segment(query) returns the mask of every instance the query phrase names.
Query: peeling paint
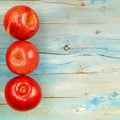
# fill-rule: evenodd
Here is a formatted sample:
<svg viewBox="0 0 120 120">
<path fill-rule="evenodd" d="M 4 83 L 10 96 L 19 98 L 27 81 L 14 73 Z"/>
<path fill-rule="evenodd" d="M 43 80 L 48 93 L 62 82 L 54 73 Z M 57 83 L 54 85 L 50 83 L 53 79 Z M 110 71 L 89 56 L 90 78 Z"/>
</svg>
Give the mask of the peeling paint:
<svg viewBox="0 0 120 120">
<path fill-rule="evenodd" d="M 111 93 L 113 94 L 108 95 L 108 97 L 95 97 L 92 99 L 86 102 L 86 109 L 94 109 L 98 107 L 106 104 L 107 103 L 111 105 L 116 106 L 116 105 L 119 106 L 120 104 L 120 97 L 117 96 L 120 95 L 116 92 Z"/>
<path fill-rule="evenodd" d="M 97 107 L 107 101 L 105 99 L 104 97 L 96 97 L 94 98 L 93 99 L 86 102 L 86 109 L 88 109 Z"/>
<path fill-rule="evenodd" d="M 114 105 L 117 106 L 115 105 L 119 106 L 120 104 L 120 98 L 118 98 L 118 94 L 119 95 L 117 92 L 112 92 L 114 93 L 109 96 L 108 97 L 108 101 L 110 105 Z"/>
<path fill-rule="evenodd" d="M 107 0 L 91 0 L 91 3 L 103 3 L 107 2 Z"/>
</svg>

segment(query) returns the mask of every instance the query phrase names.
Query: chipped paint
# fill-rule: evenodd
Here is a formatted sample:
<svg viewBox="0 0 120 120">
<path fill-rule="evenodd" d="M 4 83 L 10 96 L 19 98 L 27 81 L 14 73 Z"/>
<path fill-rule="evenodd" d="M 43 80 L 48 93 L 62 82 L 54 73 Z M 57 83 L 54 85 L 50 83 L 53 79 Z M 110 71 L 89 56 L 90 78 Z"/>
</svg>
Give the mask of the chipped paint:
<svg viewBox="0 0 120 120">
<path fill-rule="evenodd" d="M 94 98 L 86 102 L 86 109 L 96 108 L 97 107 L 102 104 L 106 101 L 104 97 L 94 97 Z"/>
<path fill-rule="evenodd" d="M 95 109 L 100 106 L 105 105 L 107 103 L 114 106 L 118 105 L 116 106 L 120 105 L 120 98 L 117 96 L 120 95 L 116 92 L 114 92 L 107 97 L 95 97 L 92 99 L 87 101 L 86 103 L 86 107 L 87 111 L 89 109 Z"/>
<path fill-rule="evenodd" d="M 107 2 L 107 0 L 91 0 L 91 3 L 103 3 Z"/>
</svg>

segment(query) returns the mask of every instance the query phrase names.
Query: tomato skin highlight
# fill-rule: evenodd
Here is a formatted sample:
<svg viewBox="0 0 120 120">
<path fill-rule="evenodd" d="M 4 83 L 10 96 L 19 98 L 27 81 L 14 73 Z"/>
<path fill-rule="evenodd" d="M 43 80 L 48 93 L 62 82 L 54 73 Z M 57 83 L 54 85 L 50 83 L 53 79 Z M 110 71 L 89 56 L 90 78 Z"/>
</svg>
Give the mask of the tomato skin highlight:
<svg viewBox="0 0 120 120">
<path fill-rule="evenodd" d="M 18 41 L 13 42 L 8 48 L 6 52 L 6 62 L 7 66 L 11 72 L 15 73 L 16 74 L 22 75 L 27 74 L 32 72 L 36 69 L 39 64 L 40 58 L 38 51 L 35 45 L 32 43 L 28 41 L 22 41 L 16 40 Z"/>
<path fill-rule="evenodd" d="M 42 91 L 39 85 L 33 78 L 23 75 L 15 77 L 8 81 L 8 82 L 5 87 L 4 92 L 5 97 L 6 101 L 10 107 L 14 109 L 14 110 L 21 111 L 27 111 L 32 109 L 36 107 L 40 102 L 42 98 Z"/>
</svg>

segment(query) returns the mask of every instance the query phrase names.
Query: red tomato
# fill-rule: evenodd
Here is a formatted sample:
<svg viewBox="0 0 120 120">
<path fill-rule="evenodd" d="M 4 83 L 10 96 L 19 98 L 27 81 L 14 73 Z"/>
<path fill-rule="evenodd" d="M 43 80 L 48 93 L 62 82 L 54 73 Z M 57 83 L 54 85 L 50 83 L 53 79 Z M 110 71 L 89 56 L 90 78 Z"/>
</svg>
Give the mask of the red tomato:
<svg viewBox="0 0 120 120">
<path fill-rule="evenodd" d="M 15 42 L 11 44 L 7 50 L 6 55 L 6 62 L 8 67 L 13 73 L 18 74 L 27 74 L 34 71 L 35 70 L 39 63 L 39 54 L 37 50 L 37 49 L 33 43 L 26 41 L 15 41 Z"/>
<path fill-rule="evenodd" d="M 23 5 L 17 5 L 19 6 L 15 6 L 9 9 L 5 15 L 4 18 L 4 25 L 5 29 L 7 32 L 8 33 L 13 37 L 20 40 L 25 40 L 32 37 L 37 32 L 39 28 L 39 19 L 37 15 L 33 9 L 27 6 Z"/>
<path fill-rule="evenodd" d="M 34 108 L 38 105 L 41 100 L 42 96 L 42 92 L 40 87 L 36 81 L 30 77 L 26 76 L 18 76 L 14 78 L 9 81 L 8 82 L 5 87 L 4 93 L 6 100 L 10 107 L 11 107 L 16 110 L 21 111 L 25 111 L 30 110 Z"/>
</svg>

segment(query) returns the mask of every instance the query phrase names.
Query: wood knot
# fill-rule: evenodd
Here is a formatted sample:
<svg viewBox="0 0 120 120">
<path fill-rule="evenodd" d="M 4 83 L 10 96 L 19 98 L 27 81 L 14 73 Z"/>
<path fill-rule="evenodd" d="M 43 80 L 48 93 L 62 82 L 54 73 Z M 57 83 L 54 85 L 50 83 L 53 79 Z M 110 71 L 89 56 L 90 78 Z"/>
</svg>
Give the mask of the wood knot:
<svg viewBox="0 0 120 120">
<path fill-rule="evenodd" d="M 79 109 L 76 109 L 76 112 L 79 112 Z"/>
<path fill-rule="evenodd" d="M 85 67 L 81 65 L 80 66 L 80 74 L 87 74 L 86 70 L 85 72 Z"/>
<path fill-rule="evenodd" d="M 101 30 L 97 29 L 95 33 L 98 34 L 102 32 Z"/>
<path fill-rule="evenodd" d="M 46 75 L 50 74 L 46 71 L 42 74 Z"/>
<path fill-rule="evenodd" d="M 101 6 L 100 9 L 101 11 L 105 11 L 106 9 L 106 7 L 105 6 Z"/>
<path fill-rule="evenodd" d="M 69 45 L 65 45 L 64 48 L 65 51 L 68 51 L 70 49 Z"/>
<path fill-rule="evenodd" d="M 85 6 L 87 5 L 83 2 L 81 2 L 81 6 Z"/>
<path fill-rule="evenodd" d="M 86 91 L 85 95 L 88 96 L 88 93 Z"/>
</svg>

